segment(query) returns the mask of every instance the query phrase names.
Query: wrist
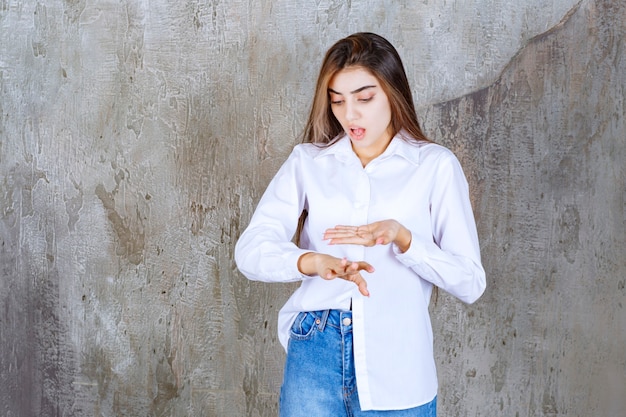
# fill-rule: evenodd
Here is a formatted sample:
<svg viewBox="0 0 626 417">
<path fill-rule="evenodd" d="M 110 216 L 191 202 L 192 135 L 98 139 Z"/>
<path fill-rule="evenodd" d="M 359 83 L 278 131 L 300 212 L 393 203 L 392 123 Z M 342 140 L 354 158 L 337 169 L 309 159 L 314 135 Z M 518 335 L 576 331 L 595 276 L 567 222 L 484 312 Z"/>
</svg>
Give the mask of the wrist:
<svg viewBox="0 0 626 417">
<path fill-rule="evenodd" d="M 412 235 L 410 230 L 400 224 L 400 228 L 397 235 L 395 241 L 394 239 L 394 243 L 398 248 L 401 253 L 406 252 L 410 247 L 412 239 Z"/>
<path fill-rule="evenodd" d="M 298 258 L 297 267 L 302 274 L 311 276 L 316 274 L 316 259 L 317 253 L 313 252 L 308 252 L 303 254 Z"/>
</svg>

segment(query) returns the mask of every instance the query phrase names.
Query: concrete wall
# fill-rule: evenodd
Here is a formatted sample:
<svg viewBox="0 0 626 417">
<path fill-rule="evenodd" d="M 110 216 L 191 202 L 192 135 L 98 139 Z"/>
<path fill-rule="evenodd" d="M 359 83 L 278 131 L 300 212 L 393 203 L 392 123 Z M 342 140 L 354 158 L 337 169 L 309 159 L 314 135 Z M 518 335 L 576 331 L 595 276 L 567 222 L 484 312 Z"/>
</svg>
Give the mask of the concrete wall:
<svg viewBox="0 0 626 417">
<path fill-rule="evenodd" d="M 0 0 L 0 416 L 274 416 L 284 357 L 276 338 L 276 313 L 294 287 L 247 282 L 236 270 L 232 257 L 233 246 L 265 186 L 293 146 L 305 119 L 322 53 L 337 39 L 358 30 L 377 31 L 392 40 L 404 58 L 427 134 L 457 152 L 469 178 L 488 278 L 488 291 L 478 303 L 467 307 L 440 291 L 432 306 L 441 384 L 439 400 L 441 416 L 621 416 L 626 408 L 626 199 L 625 52 L 626 6 L 622 0 L 585 0 L 315 1 L 174 1 Z"/>
</svg>

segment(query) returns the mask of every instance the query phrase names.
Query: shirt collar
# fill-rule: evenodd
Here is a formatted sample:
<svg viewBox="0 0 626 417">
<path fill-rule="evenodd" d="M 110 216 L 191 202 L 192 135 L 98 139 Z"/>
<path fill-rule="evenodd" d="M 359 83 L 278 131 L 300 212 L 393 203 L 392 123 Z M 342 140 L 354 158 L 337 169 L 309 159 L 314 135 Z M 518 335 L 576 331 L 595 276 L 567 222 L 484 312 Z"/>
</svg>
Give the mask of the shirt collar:
<svg viewBox="0 0 626 417">
<path fill-rule="evenodd" d="M 379 158 L 382 159 L 386 159 L 396 155 L 402 157 L 412 164 L 416 165 L 420 164 L 421 147 L 405 130 L 401 130 L 391 141 L 387 148 Z"/>
<path fill-rule="evenodd" d="M 339 161 L 344 162 L 348 161 L 350 158 L 354 158 L 356 156 L 353 151 L 351 145 L 350 141 L 347 135 L 343 134 L 334 139 L 329 145 L 327 145 L 320 150 L 315 159 L 320 158 L 326 156 L 335 156 Z"/>
<path fill-rule="evenodd" d="M 405 159 L 415 165 L 419 165 L 420 161 L 420 146 L 411 139 L 403 139 L 403 137 L 409 137 L 409 134 L 403 130 L 396 134 L 386 149 L 377 159 L 384 160 L 397 155 Z M 329 145 L 323 148 L 316 157 L 316 159 L 324 156 L 331 155 L 335 156 L 339 161 L 344 162 L 356 157 L 351 145 L 349 138 L 344 134 L 336 139 Z"/>
</svg>

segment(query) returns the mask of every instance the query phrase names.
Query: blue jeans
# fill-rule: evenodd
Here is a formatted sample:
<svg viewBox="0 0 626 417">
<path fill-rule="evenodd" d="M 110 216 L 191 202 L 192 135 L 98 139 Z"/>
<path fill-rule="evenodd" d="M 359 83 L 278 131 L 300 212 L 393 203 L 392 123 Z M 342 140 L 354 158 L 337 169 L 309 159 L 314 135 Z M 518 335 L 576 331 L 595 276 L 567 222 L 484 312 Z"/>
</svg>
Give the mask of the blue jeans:
<svg viewBox="0 0 626 417">
<path fill-rule="evenodd" d="M 404 410 L 376 411 L 361 411 L 357 392 L 352 343 L 352 315 L 350 311 L 326 310 L 322 311 L 300 313 L 292 326 L 285 367 L 283 383 L 280 396 L 280 417 L 351 417 L 370 416 L 407 417 L 436 417 L 436 398 L 429 403 L 418 407 Z"/>
</svg>

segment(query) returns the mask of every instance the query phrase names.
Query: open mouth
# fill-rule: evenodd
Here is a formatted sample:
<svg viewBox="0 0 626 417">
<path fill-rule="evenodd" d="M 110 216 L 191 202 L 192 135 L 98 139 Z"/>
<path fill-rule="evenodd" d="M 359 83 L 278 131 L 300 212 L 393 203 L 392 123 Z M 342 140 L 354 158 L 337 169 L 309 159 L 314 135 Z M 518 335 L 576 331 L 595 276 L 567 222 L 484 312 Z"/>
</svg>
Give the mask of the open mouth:
<svg viewBox="0 0 626 417">
<path fill-rule="evenodd" d="M 358 140 L 364 139 L 363 138 L 365 134 L 365 129 L 363 128 L 350 128 L 350 135 L 353 139 Z"/>
</svg>

